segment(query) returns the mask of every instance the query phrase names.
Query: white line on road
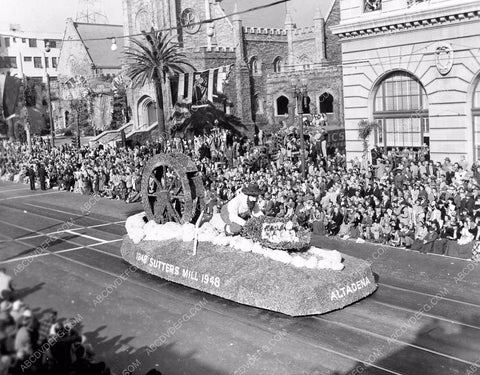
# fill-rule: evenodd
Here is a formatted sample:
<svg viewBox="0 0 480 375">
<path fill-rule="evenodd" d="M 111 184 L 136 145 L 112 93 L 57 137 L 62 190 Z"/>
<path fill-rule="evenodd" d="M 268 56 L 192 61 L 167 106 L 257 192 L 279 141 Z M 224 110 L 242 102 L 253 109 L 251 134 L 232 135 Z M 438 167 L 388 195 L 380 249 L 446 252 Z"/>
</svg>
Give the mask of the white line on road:
<svg viewBox="0 0 480 375">
<path fill-rule="evenodd" d="M 51 211 L 62 213 L 70 215 L 81 216 L 85 216 L 80 213 L 75 212 L 71 212 L 55 209 L 48 207 L 43 206 L 30 203 L 25 203 L 26 205 Z M 99 220 L 98 218 L 97 220 Z"/>
<path fill-rule="evenodd" d="M 44 196 L 45 195 L 56 194 L 61 193 L 57 191 L 53 191 L 51 192 L 43 193 L 39 194 L 35 194 L 16 196 L 4 198 L 1 198 L 0 201 L 23 198 L 34 197 Z"/>
<path fill-rule="evenodd" d="M 65 232 L 70 234 L 85 238 L 93 240 L 100 243 L 105 243 L 106 241 L 102 239 L 95 237 L 84 234 L 78 233 L 73 230 L 65 230 Z"/>
<path fill-rule="evenodd" d="M 29 190 L 31 189 L 26 188 L 22 188 L 24 189 L 12 189 L 4 190 L 0 190 L 0 193 L 3 193 L 15 191 Z"/>
<path fill-rule="evenodd" d="M 66 211 L 61 210 L 48 207 L 40 205 L 38 205 L 30 203 L 25 203 L 25 205 L 51 211 L 56 212 L 62 213 L 74 216 L 80 217 L 87 217 L 93 220 L 100 221 L 104 222 L 105 220 L 92 216 L 88 213 L 85 216 L 85 214 Z"/>
<path fill-rule="evenodd" d="M 11 240 L 4 240 L 0 241 L 1 242 L 8 242 L 16 240 L 23 240 L 30 239 L 47 236 L 51 236 L 57 234 L 63 233 L 66 231 L 64 230 L 58 230 L 60 231 L 56 231 L 43 234 L 38 234 L 29 236 L 21 237 Z M 102 224 L 98 224 L 90 226 L 78 226 L 78 228 L 74 228 L 74 230 L 79 231 L 77 230 L 93 229 L 105 226 L 114 225 L 125 223 L 125 221 L 118 221 L 114 222 L 110 222 Z M 100 240 L 103 241 L 105 240 Z"/>
<path fill-rule="evenodd" d="M 77 250 L 91 247 L 101 245 L 118 242 L 124 240 L 121 238 L 119 239 L 112 240 L 108 241 L 105 241 L 101 243 L 85 246 L 79 246 L 69 249 L 60 250 L 55 252 L 53 251 L 27 256 L 1 261 L 0 260 L 0 264 L 5 264 L 15 262 L 22 261 L 26 259 L 33 259 L 49 255 L 53 255 L 63 253 L 69 252 Z M 103 250 L 102 253 L 104 253 Z"/>
</svg>

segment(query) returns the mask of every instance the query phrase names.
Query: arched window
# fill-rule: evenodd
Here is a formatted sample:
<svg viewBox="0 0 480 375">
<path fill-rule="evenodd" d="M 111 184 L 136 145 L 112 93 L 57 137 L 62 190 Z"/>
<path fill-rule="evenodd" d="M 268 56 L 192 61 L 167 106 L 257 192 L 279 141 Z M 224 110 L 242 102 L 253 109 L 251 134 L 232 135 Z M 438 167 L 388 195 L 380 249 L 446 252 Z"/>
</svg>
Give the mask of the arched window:
<svg viewBox="0 0 480 375">
<path fill-rule="evenodd" d="M 140 128 L 148 127 L 157 122 L 156 104 L 151 97 L 147 96 L 142 96 L 138 102 L 138 123 Z"/>
<path fill-rule="evenodd" d="M 474 90 L 473 95 L 472 115 L 473 119 L 474 137 L 474 160 L 480 159 L 480 79 L 479 79 Z"/>
<path fill-rule="evenodd" d="M 333 104 L 334 98 L 330 93 L 326 92 L 324 92 L 321 96 L 320 94 L 319 101 L 320 113 L 333 113 Z"/>
<path fill-rule="evenodd" d="M 393 147 L 405 147 L 414 148 L 421 147 L 423 143 L 429 143 L 428 102 L 425 90 L 420 82 L 413 76 L 405 72 L 394 72 L 386 77 L 378 86 L 375 94 L 374 109 L 374 119 L 378 121 L 381 125 L 381 131 L 376 132 L 376 141 L 380 146 Z"/>
<path fill-rule="evenodd" d="M 154 102 L 149 102 L 146 106 L 148 118 L 148 126 L 152 125 L 153 123 L 157 122 L 157 116 L 156 107 L 156 103 Z"/>
<path fill-rule="evenodd" d="M 251 74 L 255 74 L 259 73 L 258 60 L 256 56 L 254 56 L 250 58 L 249 65 L 250 71 L 253 73 Z"/>
<path fill-rule="evenodd" d="M 289 102 L 288 98 L 284 96 L 281 96 L 276 99 L 277 115 L 279 116 L 284 115 L 288 115 L 288 106 Z"/>
<path fill-rule="evenodd" d="M 273 62 L 273 71 L 276 73 L 278 73 L 282 71 L 282 69 L 283 59 L 280 57 L 276 57 Z"/>
</svg>

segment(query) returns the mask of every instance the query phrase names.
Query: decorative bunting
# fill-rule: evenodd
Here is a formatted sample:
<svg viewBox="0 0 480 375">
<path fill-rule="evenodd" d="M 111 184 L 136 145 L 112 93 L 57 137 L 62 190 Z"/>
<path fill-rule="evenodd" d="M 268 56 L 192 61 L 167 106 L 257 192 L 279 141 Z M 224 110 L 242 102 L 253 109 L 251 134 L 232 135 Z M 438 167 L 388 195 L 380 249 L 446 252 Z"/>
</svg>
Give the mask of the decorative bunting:
<svg viewBox="0 0 480 375">
<path fill-rule="evenodd" d="M 214 102 L 217 97 L 218 99 L 219 94 L 223 94 L 224 88 L 228 80 L 231 73 L 233 64 L 230 65 L 198 72 L 179 74 L 177 101 L 179 103 L 195 103 L 207 101 Z"/>
</svg>

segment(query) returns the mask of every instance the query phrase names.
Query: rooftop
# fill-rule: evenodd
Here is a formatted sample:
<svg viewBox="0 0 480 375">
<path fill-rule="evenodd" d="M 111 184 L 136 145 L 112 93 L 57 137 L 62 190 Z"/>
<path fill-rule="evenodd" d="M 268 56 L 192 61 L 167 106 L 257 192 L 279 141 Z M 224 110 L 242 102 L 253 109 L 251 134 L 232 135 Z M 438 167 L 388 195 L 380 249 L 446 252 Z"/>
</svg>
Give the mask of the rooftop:
<svg viewBox="0 0 480 375">
<path fill-rule="evenodd" d="M 74 22 L 74 25 L 85 45 L 96 67 L 121 67 L 121 56 L 124 44 L 123 33 L 123 26 L 121 25 L 98 24 Z M 114 51 L 111 50 L 112 43 L 110 39 L 115 37 L 118 48 Z M 102 39 L 100 40 L 87 40 L 89 39 Z"/>
</svg>

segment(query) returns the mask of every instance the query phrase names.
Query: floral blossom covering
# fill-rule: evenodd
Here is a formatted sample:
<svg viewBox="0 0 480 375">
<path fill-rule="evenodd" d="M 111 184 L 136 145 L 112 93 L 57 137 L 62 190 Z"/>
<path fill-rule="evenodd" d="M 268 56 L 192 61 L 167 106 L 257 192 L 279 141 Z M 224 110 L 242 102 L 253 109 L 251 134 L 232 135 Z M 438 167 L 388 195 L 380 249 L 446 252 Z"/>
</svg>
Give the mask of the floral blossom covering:
<svg viewBox="0 0 480 375">
<path fill-rule="evenodd" d="M 341 252 L 310 247 L 307 251 L 289 254 L 284 247 L 285 241 L 279 242 L 281 250 L 270 248 L 255 240 L 244 236 L 226 236 L 223 231 L 219 231 L 210 221 L 202 225 L 198 231 L 198 242 L 209 242 L 215 245 L 224 246 L 241 252 L 258 254 L 270 259 L 299 268 L 320 269 L 329 269 L 337 271 L 343 270 L 344 266 Z M 127 234 L 135 244 L 145 241 L 166 241 L 174 239 L 179 241 L 190 242 L 194 240 L 194 226 L 189 223 L 182 225 L 171 222 L 163 224 L 157 224 L 153 220 L 146 222 L 144 213 L 139 213 L 128 218 L 126 222 Z M 295 230 L 295 223 L 286 221 L 279 225 L 272 226 L 281 228 L 290 236 L 289 231 Z M 305 237 L 301 231 L 296 244 L 304 244 Z M 262 225 L 259 225 L 257 232 L 262 233 Z M 299 231 L 295 231 L 295 235 L 298 236 Z M 252 225 L 251 220 L 246 223 Z M 271 243 L 264 238 L 264 242 Z M 304 245 L 301 246 L 306 249 Z"/>
<path fill-rule="evenodd" d="M 264 246 L 274 249 L 290 251 L 299 251 L 308 248 L 310 241 L 310 232 L 306 230 L 291 220 L 280 218 L 264 216 L 256 218 L 250 218 L 242 229 L 242 235 L 255 241 L 260 243 Z"/>
<path fill-rule="evenodd" d="M 277 244 L 283 242 L 299 242 L 300 240 L 293 229 L 293 224 L 290 220 L 288 223 L 276 222 L 278 223 L 262 223 L 262 229 L 261 238 L 270 242 Z"/>
</svg>

